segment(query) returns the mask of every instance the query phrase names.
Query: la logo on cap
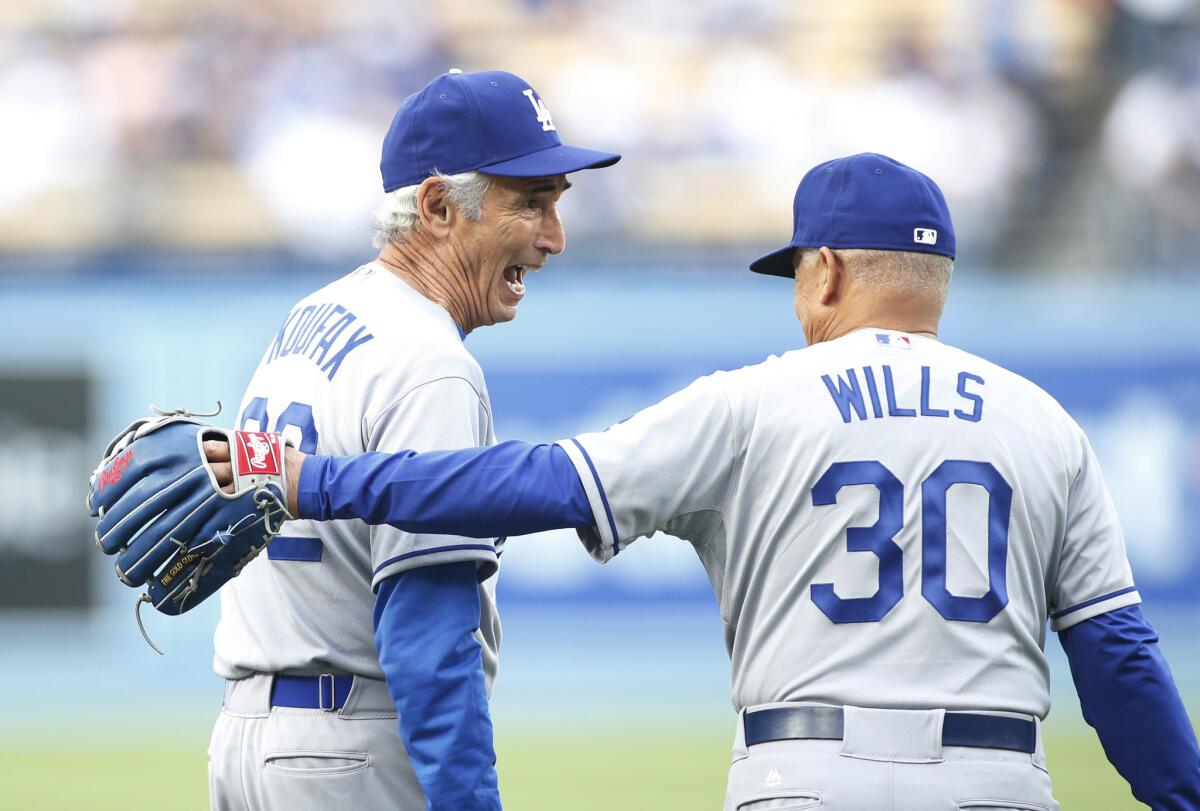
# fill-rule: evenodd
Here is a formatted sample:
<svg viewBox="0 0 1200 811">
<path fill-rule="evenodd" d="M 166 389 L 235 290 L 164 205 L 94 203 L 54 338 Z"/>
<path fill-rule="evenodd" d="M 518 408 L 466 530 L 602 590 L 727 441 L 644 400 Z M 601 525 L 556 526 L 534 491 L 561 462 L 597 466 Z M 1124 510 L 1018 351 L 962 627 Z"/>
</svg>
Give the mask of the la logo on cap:
<svg viewBox="0 0 1200 811">
<path fill-rule="evenodd" d="M 938 232 L 934 229 L 922 228 L 914 228 L 913 241 L 916 243 L 933 245 L 937 243 Z"/>
<path fill-rule="evenodd" d="M 553 123 L 549 109 L 542 100 L 534 96 L 534 92 L 531 88 L 523 91 L 523 95 L 527 97 L 532 105 L 538 121 L 542 126 L 543 131 L 556 131 L 556 127 Z"/>
</svg>

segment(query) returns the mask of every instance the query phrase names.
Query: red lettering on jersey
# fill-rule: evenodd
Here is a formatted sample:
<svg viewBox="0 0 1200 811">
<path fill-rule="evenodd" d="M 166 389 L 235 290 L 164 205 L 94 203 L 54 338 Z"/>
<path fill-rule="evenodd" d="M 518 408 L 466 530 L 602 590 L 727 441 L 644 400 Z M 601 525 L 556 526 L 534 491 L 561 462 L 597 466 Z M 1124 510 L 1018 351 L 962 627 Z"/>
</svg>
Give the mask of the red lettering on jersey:
<svg viewBox="0 0 1200 811">
<path fill-rule="evenodd" d="M 282 475 L 282 455 L 278 434 L 258 432 L 236 431 L 235 435 L 237 450 L 236 460 L 238 475 L 254 474 Z"/>
<path fill-rule="evenodd" d="M 128 469 L 130 462 L 134 454 L 133 450 L 129 449 L 122 454 L 115 458 L 108 468 L 102 471 L 99 477 L 97 490 L 102 490 L 109 485 L 115 484 L 120 481 L 124 472 Z"/>
</svg>

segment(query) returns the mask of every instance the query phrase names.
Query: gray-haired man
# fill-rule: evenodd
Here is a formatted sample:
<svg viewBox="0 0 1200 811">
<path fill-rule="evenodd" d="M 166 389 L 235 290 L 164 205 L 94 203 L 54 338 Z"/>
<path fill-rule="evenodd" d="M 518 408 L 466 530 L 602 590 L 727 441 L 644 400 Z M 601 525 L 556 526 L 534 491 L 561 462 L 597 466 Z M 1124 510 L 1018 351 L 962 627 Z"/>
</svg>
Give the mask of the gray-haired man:
<svg viewBox="0 0 1200 811">
<path fill-rule="evenodd" d="M 500 629 L 493 600 L 500 541 L 410 532 L 352 521 L 326 523 L 290 521 L 261 558 L 222 591 L 222 615 L 216 634 L 215 670 L 227 680 L 226 698 L 210 746 L 212 806 L 217 809 L 436 809 L 451 811 L 500 808 L 487 697 L 496 671 Z M 237 427 L 285 434 L 304 452 L 332 454 L 487 446 L 495 443 L 490 405 L 482 371 L 462 343 L 467 332 L 513 319 L 525 294 L 525 277 L 564 249 L 565 236 L 556 206 L 570 172 L 614 164 L 620 156 L 563 145 L 546 106 L 528 83 L 509 73 L 451 71 L 405 101 L 385 137 L 381 167 L 386 199 L 374 217 L 378 258 L 298 302 L 283 321 L 246 390 Z"/>
</svg>

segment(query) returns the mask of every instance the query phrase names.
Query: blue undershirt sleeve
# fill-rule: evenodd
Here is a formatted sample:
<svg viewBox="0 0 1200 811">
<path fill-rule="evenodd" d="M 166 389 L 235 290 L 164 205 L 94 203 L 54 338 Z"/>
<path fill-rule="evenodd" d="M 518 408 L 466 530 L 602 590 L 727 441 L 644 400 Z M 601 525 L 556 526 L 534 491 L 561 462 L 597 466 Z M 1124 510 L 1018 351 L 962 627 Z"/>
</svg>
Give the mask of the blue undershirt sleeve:
<svg viewBox="0 0 1200 811">
<path fill-rule="evenodd" d="M 369 524 L 389 524 L 407 532 L 481 537 L 514 536 L 552 529 L 590 527 L 595 522 L 583 485 L 567 454 L 558 446 L 510 441 L 493 446 L 452 451 L 367 453 L 350 456 L 309 456 L 303 462 L 297 492 L 300 517 L 321 520 L 357 518 Z"/>
<path fill-rule="evenodd" d="M 1066 653 L 1085 719 L 1096 731 L 1109 760 L 1129 783 L 1134 797 L 1158 811 L 1197 811 L 1200 807 L 1200 751 L 1194 731 L 1165 660 L 1157 646 L 1158 636 L 1143 616 L 1139 606 L 1132 605 L 1095 616 L 1061 631 L 1058 636 Z"/>
<path fill-rule="evenodd" d="M 427 797 L 426 811 L 501 811 L 492 732 L 481 655 L 481 646 L 475 635 L 480 622 L 480 602 L 475 562 L 467 561 L 409 569 L 380 582 L 374 609 L 375 641 L 389 691 L 397 709 L 401 734 L 407 753 Z"/>
</svg>

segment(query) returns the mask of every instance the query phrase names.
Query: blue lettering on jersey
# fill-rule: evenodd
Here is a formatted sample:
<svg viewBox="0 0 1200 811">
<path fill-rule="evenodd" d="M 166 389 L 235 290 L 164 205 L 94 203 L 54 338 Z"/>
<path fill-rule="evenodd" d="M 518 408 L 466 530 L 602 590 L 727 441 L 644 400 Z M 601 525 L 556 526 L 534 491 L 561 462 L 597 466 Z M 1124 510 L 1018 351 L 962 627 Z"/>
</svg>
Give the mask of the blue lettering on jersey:
<svg viewBox="0 0 1200 811">
<path fill-rule="evenodd" d="M 836 388 L 829 375 L 821 375 L 823 380 L 841 414 L 843 421 L 848 424 L 851 420 L 851 407 L 857 414 L 860 420 L 867 419 L 866 411 L 862 392 L 854 369 L 847 369 L 846 374 L 849 382 L 844 381 L 839 374 Z"/>
<path fill-rule="evenodd" d="M 983 399 L 981 395 L 966 391 L 966 385 L 968 380 L 976 382 L 982 386 L 985 382 L 982 377 L 966 372 L 959 372 L 957 391 L 959 395 L 968 400 L 973 401 L 974 405 L 973 410 L 969 413 L 956 409 L 954 412 L 955 416 L 966 421 L 979 422 L 982 416 L 983 404 Z"/>
<path fill-rule="evenodd" d="M 327 372 L 328 379 L 332 381 L 341 364 L 352 350 L 373 339 L 373 335 L 368 333 L 363 335 L 367 327 L 359 327 L 337 353 L 337 354 L 321 367 L 322 372 Z"/>
<path fill-rule="evenodd" d="M 896 383 L 892 366 L 881 365 L 886 411 L 881 400 L 876 369 L 869 365 L 861 368 L 862 377 L 866 390 L 865 397 L 856 369 L 846 369 L 844 374 L 832 376 L 828 374 L 820 376 L 844 423 L 851 423 L 855 416 L 864 422 L 868 417 L 866 398 L 869 398 L 873 418 L 898 417 L 925 417 L 948 418 L 952 415 L 962 421 L 977 422 L 981 421 L 984 402 L 982 392 L 967 390 L 969 381 L 982 386 L 985 382 L 982 377 L 965 371 L 957 372 L 957 394 L 970 405 L 970 410 L 939 408 L 932 401 L 931 389 L 934 370 L 928 366 L 920 366 L 920 396 L 919 409 L 901 406 L 897 400 Z"/>
<path fill-rule="evenodd" d="M 296 328 L 296 336 L 292 342 L 291 353 L 298 354 L 304 354 L 310 338 L 319 321 L 334 305 L 328 304 L 324 304 L 314 307 L 312 315 Z"/>
<path fill-rule="evenodd" d="M 921 416 L 945 417 L 949 417 L 949 411 L 947 410 L 932 408 L 930 404 L 930 379 L 931 371 L 929 366 L 921 366 L 921 401 L 920 412 Z"/>
<path fill-rule="evenodd" d="M 883 418 L 883 413 L 873 369 L 868 365 L 863 368 L 865 382 L 866 382 L 875 418 Z"/>
<path fill-rule="evenodd" d="M 316 337 L 324 332 L 330 317 L 334 312 L 340 309 L 340 307 L 331 303 L 325 306 L 325 309 L 313 317 L 313 326 L 299 351 L 302 353 L 307 353 L 313 341 Z"/>
<path fill-rule="evenodd" d="M 287 340 L 283 345 L 280 351 L 280 358 L 294 353 L 298 343 L 300 335 L 304 332 L 313 315 L 317 309 L 315 305 L 309 305 L 303 308 L 294 328 L 290 332 Z"/>
<path fill-rule="evenodd" d="M 295 310 L 290 313 L 281 326 L 268 350 L 265 363 L 269 363 L 279 357 L 286 334 L 300 312 Z"/>
<path fill-rule="evenodd" d="M 309 355 L 310 359 L 314 359 L 318 366 L 322 365 L 328 352 L 339 338 L 341 334 L 355 319 L 355 315 L 339 305 L 335 310 L 334 314 L 340 314 L 340 318 L 331 325 L 321 339 L 314 347 Z"/>
<path fill-rule="evenodd" d="M 340 304 L 325 303 L 318 305 L 309 305 L 292 311 L 281 326 L 268 350 L 264 363 L 268 364 L 289 355 L 304 355 L 314 362 L 331 382 L 348 355 L 355 349 L 373 339 L 365 326 L 358 326 L 344 342 L 339 342 L 343 334 L 358 318 Z M 330 322 L 335 316 L 339 316 L 336 321 Z"/>
<path fill-rule="evenodd" d="M 916 417 L 916 410 L 911 408 L 902 408 L 897 405 L 892 368 L 888 365 L 883 365 L 883 371 L 886 396 L 888 407 L 888 415 L 892 417 Z"/>
</svg>

